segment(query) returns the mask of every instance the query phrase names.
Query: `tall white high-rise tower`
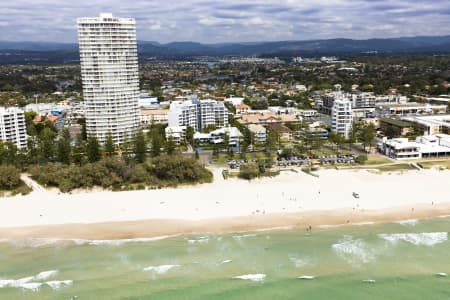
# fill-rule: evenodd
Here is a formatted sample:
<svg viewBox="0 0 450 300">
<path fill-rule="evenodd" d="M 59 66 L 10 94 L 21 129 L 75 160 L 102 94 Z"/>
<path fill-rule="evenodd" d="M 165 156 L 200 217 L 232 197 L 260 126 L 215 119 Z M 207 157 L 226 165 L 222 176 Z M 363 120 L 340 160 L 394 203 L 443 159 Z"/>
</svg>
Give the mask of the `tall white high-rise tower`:
<svg viewBox="0 0 450 300">
<path fill-rule="evenodd" d="M 105 140 L 106 136 L 110 132 L 116 144 L 127 142 L 135 135 L 139 125 L 138 103 L 139 91 L 138 62 L 135 22 L 133 18 L 118 18 L 108 13 L 101 13 L 99 17 L 91 18 L 81 18 L 77 19 L 82 81 L 84 98 L 86 105 L 86 127 L 88 136 L 95 136 L 102 144 Z"/>
</svg>

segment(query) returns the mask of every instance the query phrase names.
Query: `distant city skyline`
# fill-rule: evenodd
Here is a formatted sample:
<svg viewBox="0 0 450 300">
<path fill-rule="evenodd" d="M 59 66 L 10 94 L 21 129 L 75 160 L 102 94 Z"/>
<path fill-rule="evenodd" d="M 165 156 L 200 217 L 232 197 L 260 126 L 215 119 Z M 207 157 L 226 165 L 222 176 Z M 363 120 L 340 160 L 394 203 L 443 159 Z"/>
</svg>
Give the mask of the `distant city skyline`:
<svg viewBox="0 0 450 300">
<path fill-rule="evenodd" d="M 148 1 L 138 0 L 132 2 L 115 0 L 80 0 L 76 2 L 48 0 L 17 0 L 0 2 L 0 41 L 26 41 L 77 42 L 76 18 L 86 16 L 95 16 L 102 12 L 110 12 L 119 17 L 131 17 L 137 19 L 137 40 L 155 41 L 163 43 L 174 41 L 192 41 L 206 43 L 299 40 L 338 38 L 364 39 L 427 35 L 450 35 L 450 5 L 448 0 L 400 0 L 396 1 L 380 0 L 320 0 L 312 1 L 290 0 L 253 0 L 232 0 L 228 1 L 206 0 L 178 1 L 176 4 L 161 0 Z"/>
</svg>

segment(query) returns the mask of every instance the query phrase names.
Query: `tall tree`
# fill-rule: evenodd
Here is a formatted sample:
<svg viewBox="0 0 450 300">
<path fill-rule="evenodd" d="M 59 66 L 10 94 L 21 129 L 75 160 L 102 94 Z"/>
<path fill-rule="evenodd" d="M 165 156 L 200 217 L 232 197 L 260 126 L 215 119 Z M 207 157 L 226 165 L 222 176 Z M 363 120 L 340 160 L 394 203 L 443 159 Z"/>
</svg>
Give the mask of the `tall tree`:
<svg viewBox="0 0 450 300">
<path fill-rule="evenodd" d="M 166 153 L 169 155 L 175 154 L 174 153 L 176 149 L 176 145 L 174 140 L 172 136 L 169 136 L 166 143 Z"/>
<path fill-rule="evenodd" d="M 100 144 L 95 136 L 89 136 L 87 140 L 86 150 L 86 154 L 88 161 L 92 163 L 95 162 L 99 161 L 101 158 Z"/>
<path fill-rule="evenodd" d="M 85 163 L 86 157 L 85 158 L 86 150 L 86 143 L 83 139 L 81 135 L 78 135 L 76 141 L 75 145 L 72 150 L 72 158 L 73 162 L 79 165 L 81 165 Z"/>
<path fill-rule="evenodd" d="M 65 129 L 63 129 L 62 133 L 58 140 L 57 145 L 57 160 L 62 163 L 66 164 L 70 164 L 71 160 L 71 139 L 69 131 L 66 127 Z"/>
<path fill-rule="evenodd" d="M 50 128 L 46 127 L 40 132 L 38 139 L 39 139 L 39 152 L 40 160 L 44 162 L 48 162 L 53 160 L 54 159 L 55 149 L 55 141 L 56 134 Z"/>
<path fill-rule="evenodd" d="M 161 153 L 161 148 L 163 145 L 163 139 L 159 133 L 155 131 L 151 133 L 151 155 L 152 157 L 156 157 L 160 155 Z"/>
<path fill-rule="evenodd" d="M 116 149 L 112 136 L 110 132 L 108 132 L 106 136 L 105 145 L 104 143 L 104 148 L 106 155 L 106 156 L 110 157 L 114 155 L 116 150 Z"/>
<path fill-rule="evenodd" d="M 360 129 L 359 138 L 363 144 L 364 150 L 366 150 L 366 147 L 369 146 L 369 151 L 370 151 L 374 141 L 376 134 L 376 130 L 373 124 L 364 124 Z"/>
<path fill-rule="evenodd" d="M 266 152 L 271 152 L 275 150 L 279 142 L 279 137 L 278 133 L 273 130 L 269 130 L 267 135 L 266 138 L 266 143 L 265 148 L 266 146 Z"/>
<path fill-rule="evenodd" d="M 81 124 L 81 137 L 83 140 L 87 140 L 87 134 L 86 123 L 86 119 L 84 118 L 79 118 L 81 119 L 77 119 L 79 120 L 77 121 L 80 126 Z"/>
<path fill-rule="evenodd" d="M 193 148 L 194 146 L 194 137 L 193 139 L 195 131 L 193 127 L 189 126 L 188 126 L 186 130 L 186 139 L 192 146 Z"/>
<path fill-rule="evenodd" d="M 142 163 L 145 162 L 147 154 L 147 148 L 144 134 L 141 129 L 136 135 L 133 144 L 133 151 L 135 159 L 138 163 Z"/>
<path fill-rule="evenodd" d="M 27 140 L 27 152 L 26 159 L 28 164 L 35 164 L 38 162 L 39 158 L 39 151 L 37 143 L 37 137 L 35 136 L 29 136 Z"/>
</svg>

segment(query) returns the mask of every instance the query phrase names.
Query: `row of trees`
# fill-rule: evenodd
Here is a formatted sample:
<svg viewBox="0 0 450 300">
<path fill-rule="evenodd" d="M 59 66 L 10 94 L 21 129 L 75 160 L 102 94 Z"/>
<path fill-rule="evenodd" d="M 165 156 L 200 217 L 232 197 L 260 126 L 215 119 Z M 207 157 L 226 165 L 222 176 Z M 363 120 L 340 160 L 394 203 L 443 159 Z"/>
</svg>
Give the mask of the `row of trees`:
<svg viewBox="0 0 450 300">
<path fill-rule="evenodd" d="M 367 151 L 367 146 L 368 148 L 369 152 L 374 145 L 376 134 L 376 129 L 374 125 L 369 123 L 353 123 L 351 133 L 349 139 L 345 139 L 342 135 L 336 133 L 330 132 L 328 137 L 329 142 L 335 145 L 338 149 L 344 144 L 351 144 L 360 143 L 363 145 L 364 151 Z"/>
<path fill-rule="evenodd" d="M 82 165 L 99 161 L 104 157 L 112 157 L 120 154 L 127 161 L 133 161 L 137 163 L 143 163 L 148 157 L 156 157 L 164 153 L 171 155 L 176 152 L 176 145 L 172 138 L 165 142 L 164 133 L 164 127 L 160 126 L 153 127 L 148 134 L 139 131 L 132 142 L 119 147 L 115 145 L 112 136 L 108 133 L 104 145 L 100 145 L 97 139 L 93 136 L 84 139 L 83 131 L 73 142 L 68 129 L 63 128 L 58 133 L 56 129 L 51 123 L 41 123 L 35 124 L 29 121 L 29 137 L 27 149 L 18 149 L 13 143 L 0 141 L 0 164 L 13 164 L 21 168 L 25 168 L 30 165 L 41 164 L 45 164 L 51 162 L 58 162 L 67 165 L 73 164 Z"/>
</svg>

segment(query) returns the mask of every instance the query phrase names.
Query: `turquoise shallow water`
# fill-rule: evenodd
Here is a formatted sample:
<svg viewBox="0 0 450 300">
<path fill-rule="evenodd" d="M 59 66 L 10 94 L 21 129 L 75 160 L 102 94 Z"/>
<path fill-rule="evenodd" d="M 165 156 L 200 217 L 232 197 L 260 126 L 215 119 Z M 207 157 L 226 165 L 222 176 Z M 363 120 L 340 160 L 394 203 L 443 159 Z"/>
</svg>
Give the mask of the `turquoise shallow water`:
<svg viewBox="0 0 450 300">
<path fill-rule="evenodd" d="M 449 239 L 450 219 L 437 219 L 427 221 L 314 229 L 311 235 L 302 230 L 274 231 L 208 236 L 192 236 L 171 238 L 155 241 L 94 245 L 85 241 L 30 240 L 0 242 L 0 299 L 70 299 L 75 295 L 80 299 L 301 299 L 450 299 L 450 277 L 435 275 L 439 273 L 450 273 L 450 244 Z M 309 280 L 297 279 L 301 276 L 314 276 Z M 245 275 L 250 279 L 233 279 Z"/>
</svg>

